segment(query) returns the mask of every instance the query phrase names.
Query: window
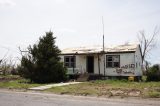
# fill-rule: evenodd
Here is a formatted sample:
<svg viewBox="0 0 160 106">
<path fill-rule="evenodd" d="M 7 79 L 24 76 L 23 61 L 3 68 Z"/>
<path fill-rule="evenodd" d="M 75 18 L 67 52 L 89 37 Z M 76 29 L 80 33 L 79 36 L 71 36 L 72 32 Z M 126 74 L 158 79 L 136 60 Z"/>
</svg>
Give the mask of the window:
<svg viewBox="0 0 160 106">
<path fill-rule="evenodd" d="M 120 67 L 120 56 L 118 55 L 106 55 L 106 67 L 112 67 L 112 68 L 116 67 Z"/>
<path fill-rule="evenodd" d="M 76 60 L 75 56 L 65 56 L 64 59 L 64 65 L 68 68 L 76 67 L 75 66 L 75 60 Z"/>
</svg>

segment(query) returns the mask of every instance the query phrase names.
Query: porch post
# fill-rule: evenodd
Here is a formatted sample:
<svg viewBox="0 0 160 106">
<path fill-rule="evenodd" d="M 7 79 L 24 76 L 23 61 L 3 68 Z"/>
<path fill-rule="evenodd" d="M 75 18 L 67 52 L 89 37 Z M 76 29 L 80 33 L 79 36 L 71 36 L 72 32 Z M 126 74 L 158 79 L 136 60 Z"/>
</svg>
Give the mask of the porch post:
<svg viewBox="0 0 160 106">
<path fill-rule="evenodd" d="M 73 73 L 74 75 L 75 67 L 75 53 L 73 56 L 74 61 L 73 68 Z"/>
<path fill-rule="evenodd" d="M 75 56 L 77 53 L 78 52 L 74 53 L 73 57 L 74 61 L 73 68 L 73 75 L 75 71 L 76 60 L 76 56 Z"/>
<path fill-rule="evenodd" d="M 99 75 L 100 77 L 100 62 L 99 53 L 97 54 L 98 56 L 98 65 Z"/>
<path fill-rule="evenodd" d="M 104 55 L 104 79 L 105 77 L 105 51 L 103 55 Z"/>
</svg>

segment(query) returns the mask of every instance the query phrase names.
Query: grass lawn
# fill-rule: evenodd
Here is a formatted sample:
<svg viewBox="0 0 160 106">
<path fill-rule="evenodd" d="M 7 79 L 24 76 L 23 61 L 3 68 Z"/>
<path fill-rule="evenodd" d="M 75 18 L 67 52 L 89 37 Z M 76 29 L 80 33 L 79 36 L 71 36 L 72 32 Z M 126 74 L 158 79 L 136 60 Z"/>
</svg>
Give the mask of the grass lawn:
<svg viewBox="0 0 160 106">
<path fill-rule="evenodd" d="M 92 81 L 80 83 L 79 84 L 69 85 L 59 87 L 55 87 L 45 90 L 45 92 L 51 92 L 59 94 L 69 94 L 74 95 L 93 96 L 97 96 L 110 97 L 114 96 L 127 97 L 141 97 L 148 98 L 146 97 L 160 98 L 160 82 L 131 82 L 123 80 L 95 80 L 97 81 Z M 1 88 L 8 89 L 18 89 L 25 90 L 29 88 L 39 86 L 44 85 L 46 84 L 42 84 L 30 83 L 29 80 L 28 80 L 21 78 L 18 76 L 7 75 L 7 76 L 0 75 L 0 90 Z"/>
<path fill-rule="evenodd" d="M 3 88 L 8 89 L 27 89 L 31 87 L 34 87 L 42 85 L 42 84 L 29 83 L 29 80 L 24 79 L 19 77 L 20 76 L 12 75 L 8 75 L 6 76 L 0 75 L 0 88 L 1 88 L 5 89 Z"/>
<path fill-rule="evenodd" d="M 109 97 L 113 96 L 130 97 L 150 97 L 154 97 L 160 98 L 160 82 L 133 82 L 118 80 L 96 80 L 98 81 L 93 81 L 81 83 L 80 84 L 70 85 L 59 87 L 54 87 L 47 90 L 45 91 L 50 92 L 51 92 L 59 94 L 64 94 L 79 95 L 83 95 L 88 96 L 86 95 L 101 96 Z"/>
</svg>

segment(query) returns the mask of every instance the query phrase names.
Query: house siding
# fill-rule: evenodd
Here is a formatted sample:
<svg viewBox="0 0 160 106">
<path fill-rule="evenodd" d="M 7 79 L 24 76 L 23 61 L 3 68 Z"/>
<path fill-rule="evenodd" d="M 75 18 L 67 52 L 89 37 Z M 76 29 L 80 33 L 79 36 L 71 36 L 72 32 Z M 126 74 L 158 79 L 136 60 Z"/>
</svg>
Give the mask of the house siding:
<svg viewBox="0 0 160 106">
<path fill-rule="evenodd" d="M 99 54 L 99 59 L 100 59 L 99 63 L 100 67 L 100 74 L 103 75 L 104 75 L 104 59 L 105 61 L 105 76 L 142 76 L 142 68 L 141 70 L 142 63 L 142 59 L 140 49 L 141 48 L 137 47 L 135 52 L 120 52 L 108 53 L 110 52 L 103 54 Z M 73 68 L 68 68 L 68 74 L 81 73 L 83 73 L 87 72 L 87 68 L 86 70 L 87 64 L 87 56 L 93 56 L 94 58 L 94 74 L 99 74 L 98 61 L 98 54 L 94 53 L 96 54 L 79 54 L 75 55 L 76 59 L 76 65 L 74 69 L 74 73 L 73 72 Z M 106 67 L 106 56 L 108 55 L 118 55 L 120 58 L 120 66 L 116 68 L 110 68 Z M 59 56 L 61 57 L 61 62 L 64 62 L 64 56 L 74 56 L 70 54 L 64 54 Z"/>
<path fill-rule="evenodd" d="M 134 57 L 134 53 L 127 53 L 123 54 L 125 53 L 122 53 L 118 54 L 120 53 L 116 54 L 115 53 L 113 54 L 105 54 L 108 55 L 119 55 L 120 57 L 120 67 L 118 68 L 106 68 L 108 67 L 105 68 L 106 74 L 106 76 L 134 76 L 135 74 L 135 64 Z"/>
<path fill-rule="evenodd" d="M 138 76 L 142 76 L 143 72 L 142 74 L 142 59 L 141 55 L 140 48 L 138 47 L 135 53 L 135 64 L 137 64 L 137 67 L 135 67 L 135 75 Z"/>
</svg>

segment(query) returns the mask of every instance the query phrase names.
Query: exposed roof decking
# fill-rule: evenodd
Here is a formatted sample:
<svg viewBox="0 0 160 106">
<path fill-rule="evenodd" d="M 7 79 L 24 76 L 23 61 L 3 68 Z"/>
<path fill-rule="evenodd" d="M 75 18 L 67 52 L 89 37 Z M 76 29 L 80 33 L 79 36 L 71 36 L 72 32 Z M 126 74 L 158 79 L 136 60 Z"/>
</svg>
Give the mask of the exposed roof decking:
<svg viewBox="0 0 160 106">
<path fill-rule="evenodd" d="M 69 48 L 63 49 L 61 54 L 86 54 L 95 53 L 99 53 L 103 51 L 103 50 L 102 46 L 87 46 L 83 47 Z M 116 52 L 114 53 L 119 52 L 135 52 L 137 48 L 138 46 L 139 48 L 139 44 L 127 44 L 123 45 L 111 46 L 105 46 L 104 50 L 107 54 L 107 52 L 113 52 L 111 53 Z"/>
</svg>

